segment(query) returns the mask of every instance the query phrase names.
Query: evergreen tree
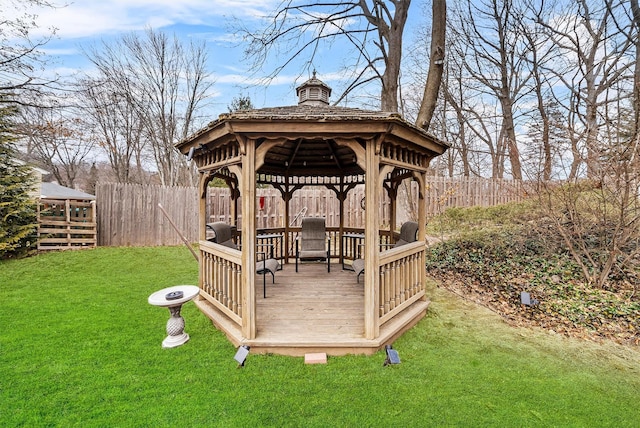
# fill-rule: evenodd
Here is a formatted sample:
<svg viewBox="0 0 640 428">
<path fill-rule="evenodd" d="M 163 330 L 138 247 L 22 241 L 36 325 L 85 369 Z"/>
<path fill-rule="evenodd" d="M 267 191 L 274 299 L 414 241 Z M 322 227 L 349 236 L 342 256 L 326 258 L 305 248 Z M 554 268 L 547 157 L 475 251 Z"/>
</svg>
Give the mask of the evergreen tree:
<svg viewBox="0 0 640 428">
<path fill-rule="evenodd" d="M 33 188 L 34 177 L 29 167 L 18 162 L 14 145 L 15 136 L 12 131 L 13 123 L 11 119 L 15 111 L 9 107 L 0 107 L 0 259 L 23 257 L 35 250 L 37 237 L 36 233 L 37 223 L 35 201 L 29 193 Z"/>
<path fill-rule="evenodd" d="M 231 103 L 228 107 L 229 113 L 237 112 L 246 111 L 254 109 L 254 107 L 250 98 L 248 95 L 241 95 L 238 97 L 234 97 Z"/>
</svg>

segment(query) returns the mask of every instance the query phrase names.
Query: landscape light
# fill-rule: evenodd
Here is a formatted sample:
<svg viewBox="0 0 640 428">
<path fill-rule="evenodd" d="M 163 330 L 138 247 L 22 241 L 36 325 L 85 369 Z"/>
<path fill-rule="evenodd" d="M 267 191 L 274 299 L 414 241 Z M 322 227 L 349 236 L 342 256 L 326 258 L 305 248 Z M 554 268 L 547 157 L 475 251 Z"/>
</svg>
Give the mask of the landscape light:
<svg viewBox="0 0 640 428">
<path fill-rule="evenodd" d="M 234 357 L 234 359 L 238 362 L 239 366 L 237 367 L 244 367 L 244 364 L 247 357 L 249 353 L 250 347 L 246 345 L 241 345 L 238 349 Z"/>
<path fill-rule="evenodd" d="M 521 304 L 527 306 L 535 306 L 539 304 L 538 300 L 534 298 L 531 298 L 530 293 L 522 291 L 521 294 Z"/>
<path fill-rule="evenodd" d="M 386 355 L 386 359 L 384 363 L 384 367 L 390 364 L 400 364 L 400 358 L 398 352 L 394 349 L 393 349 L 391 345 L 386 345 L 385 348 Z"/>
</svg>

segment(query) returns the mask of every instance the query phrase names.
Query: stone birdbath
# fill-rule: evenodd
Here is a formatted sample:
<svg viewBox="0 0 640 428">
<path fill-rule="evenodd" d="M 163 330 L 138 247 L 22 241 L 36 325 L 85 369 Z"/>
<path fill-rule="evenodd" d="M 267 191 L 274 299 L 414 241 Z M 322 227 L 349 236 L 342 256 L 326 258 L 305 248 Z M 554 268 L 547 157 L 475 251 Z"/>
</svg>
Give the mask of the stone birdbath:
<svg viewBox="0 0 640 428">
<path fill-rule="evenodd" d="M 191 300 L 199 294 L 199 287 L 191 285 L 177 285 L 160 290 L 150 295 L 148 301 L 151 305 L 168 308 L 171 316 L 167 322 L 166 328 L 167 336 L 162 343 L 162 348 L 171 348 L 179 346 L 185 343 L 189 340 L 189 335 L 184 332 L 185 323 L 180 313 L 182 305 Z"/>
</svg>

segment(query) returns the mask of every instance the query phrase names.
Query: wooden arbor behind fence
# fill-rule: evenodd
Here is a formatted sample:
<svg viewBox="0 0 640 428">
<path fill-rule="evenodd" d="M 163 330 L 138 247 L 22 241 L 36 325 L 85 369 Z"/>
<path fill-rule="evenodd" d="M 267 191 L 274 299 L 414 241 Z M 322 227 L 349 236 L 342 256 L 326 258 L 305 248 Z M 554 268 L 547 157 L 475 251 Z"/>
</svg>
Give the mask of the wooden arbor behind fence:
<svg viewBox="0 0 640 428">
<path fill-rule="evenodd" d="M 402 119 L 399 114 L 329 106 L 327 101 L 331 90 L 314 77 L 297 88 L 299 102 L 297 106 L 259 109 L 224 114 L 204 128 L 178 144 L 178 149 L 196 163 L 200 176 L 200 279 L 201 297 L 209 301 L 220 314 L 238 325 L 245 343 L 256 337 L 256 280 L 253 269 L 247 268 L 256 264 L 256 186 L 269 183 L 279 190 L 285 203 L 285 218 L 290 220 L 289 203 L 294 192 L 306 186 L 324 186 L 335 192 L 340 203 L 341 218 L 347 193 L 359 184 L 365 184 L 365 216 L 364 243 L 365 265 L 364 282 L 364 339 L 373 340 L 378 337 L 381 325 L 391 319 L 417 300 L 426 300 L 424 288 L 424 245 L 426 217 L 424 203 L 420 203 L 418 242 L 384 254 L 379 251 L 381 236 L 392 237 L 396 222 L 396 197 L 399 184 L 407 178 L 417 181 L 419 197 L 423 201 L 425 190 L 425 178 L 430 160 L 447 150 L 446 144 Z M 224 180 L 231 190 L 232 216 L 240 233 L 240 245 L 245 251 L 232 250 L 206 241 L 206 199 L 208 184 L 214 177 Z M 390 195 L 390 231 L 380 231 L 381 220 L 377 211 L 383 189 Z M 284 232 L 285 248 L 290 248 L 291 232 L 287 220 Z M 341 219 L 336 242 L 342 247 L 344 227 Z"/>
</svg>

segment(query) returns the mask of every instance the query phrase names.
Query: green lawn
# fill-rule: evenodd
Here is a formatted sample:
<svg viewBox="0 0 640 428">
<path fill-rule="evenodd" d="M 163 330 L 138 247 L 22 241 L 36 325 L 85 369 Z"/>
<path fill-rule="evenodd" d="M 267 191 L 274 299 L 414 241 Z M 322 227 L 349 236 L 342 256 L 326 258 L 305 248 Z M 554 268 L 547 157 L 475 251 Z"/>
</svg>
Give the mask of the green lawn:
<svg viewBox="0 0 640 428">
<path fill-rule="evenodd" d="M 186 247 L 167 248 L 102 248 L 95 250 L 47 254 L 24 260 L 0 262 L 0 426 L 79 426 L 83 427 L 144 426 L 279 426 L 407 427 L 418 426 L 520 426 L 637 427 L 640 423 L 640 350 L 568 339 L 546 332 L 508 327 L 497 315 L 431 286 L 432 303 L 427 317 L 394 344 L 403 362 L 399 365 L 383 367 L 384 352 L 371 356 L 329 357 L 327 365 L 305 365 L 302 358 L 250 354 L 245 367 L 237 368 L 234 348 L 190 302 L 182 311 L 191 340 L 182 347 L 167 350 L 160 348 L 169 311 L 147 304 L 148 295 L 165 286 L 196 283 L 197 265 Z"/>
</svg>

